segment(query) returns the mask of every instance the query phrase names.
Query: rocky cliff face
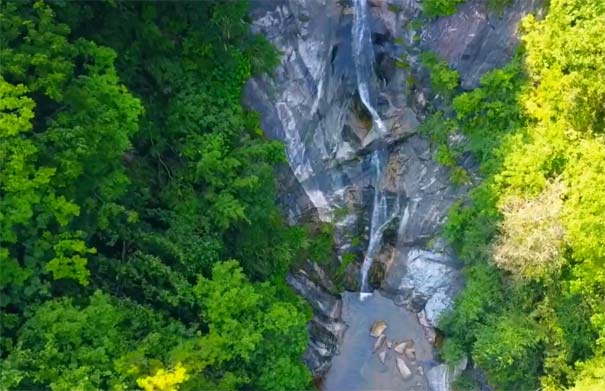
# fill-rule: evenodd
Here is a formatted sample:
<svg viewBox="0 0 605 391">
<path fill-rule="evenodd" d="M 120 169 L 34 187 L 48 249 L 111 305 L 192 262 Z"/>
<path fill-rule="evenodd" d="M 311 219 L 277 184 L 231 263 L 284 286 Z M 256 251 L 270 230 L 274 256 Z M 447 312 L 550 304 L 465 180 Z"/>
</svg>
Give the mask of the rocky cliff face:
<svg viewBox="0 0 605 391">
<path fill-rule="evenodd" d="M 439 235 L 449 206 L 467 189 L 451 186 L 447 170 L 433 161 L 431 145 L 416 132 L 433 98 L 425 71 L 420 67 L 419 56 L 425 49 L 437 52 L 461 73 L 462 89 L 476 87 L 483 73 L 508 61 L 517 42 L 516 27 L 522 16 L 537 7 L 537 0 L 517 0 L 501 14 L 487 9 L 484 0 L 469 1 L 453 16 L 429 21 L 421 19 L 420 3 L 414 0 L 367 0 L 367 18 L 362 21 L 371 33 L 371 47 L 359 53 L 359 27 L 355 12 L 359 12 L 360 0 L 252 0 L 253 29 L 267 37 L 282 54 L 282 60 L 274 75 L 251 80 L 246 91 L 246 103 L 261 114 L 263 128 L 269 137 L 282 140 L 286 146 L 290 170 L 282 175 L 283 197 L 290 220 L 296 222 L 302 216 L 312 214 L 335 225 L 335 239 L 339 256 L 362 251 L 359 258 L 372 261 L 350 268 L 350 278 L 362 282 L 363 267 L 369 266 L 369 285 L 379 287 L 398 304 L 417 312 L 428 326 L 435 326 L 441 313 L 450 306 L 460 283 L 456 260 Z M 312 304 L 316 317 L 310 327 L 313 341 L 305 357 L 315 375 L 323 375 L 329 367 L 330 359 L 336 353 L 345 328 L 340 315 L 339 298 L 328 293 L 330 282 L 314 283 L 305 272 L 291 274 L 289 283 Z M 359 55 L 368 56 L 374 73 L 363 80 L 368 86 L 367 103 L 360 89 Z M 386 131 L 378 131 L 372 108 L 376 111 Z M 377 227 L 377 216 L 381 216 L 381 226 Z M 372 238 L 379 242 L 372 248 Z"/>
</svg>

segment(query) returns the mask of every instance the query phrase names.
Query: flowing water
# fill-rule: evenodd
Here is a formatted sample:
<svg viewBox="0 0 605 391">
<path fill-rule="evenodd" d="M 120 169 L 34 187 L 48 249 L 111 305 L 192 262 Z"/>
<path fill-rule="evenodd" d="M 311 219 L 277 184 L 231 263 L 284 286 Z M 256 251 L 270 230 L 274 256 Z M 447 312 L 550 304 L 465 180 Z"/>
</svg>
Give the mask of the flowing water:
<svg viewBox="0 0 605 391">
<path fill-rule="evenodd" d="M 375 76 L 373 67 L 374 59 L 374 54 L 369 25 L 367 12 L 367 0 L 353 0 L 354 15 L 352 31 L 353 47 L 353 56 L 356 72 L 358 91 L 361 100 L 373 119 L 373 130 L 382 134 L 386 134 L 386 129 L 384 124 L 379 115 L 373 106 L 370 94 L 370 89 L 371 83 Z"/>
<path fill-rule="evenodd" d="M 388 152 L 385 147 L 377 147 L 370 156 L 372 183 L 374 190 L 371 216 L 369 241 L 361 271 L 361 295 L 347 292 L 343 294 L 343 319 L 347 325 L 340 353 L 335 356 L 322 388 L 324 391 L 357 390 L 406 390 L 425 391 L 430 388 L 423 373 L 434 365 L 431 347 L 415 314 L 395 305 L 391 300 L 379 294 L 372 294 L 369 289 L 368 274 L 375 258 L 379 253 L 384 231 L 399 211 L 399 203 L 390 202 L 390 197 L 384 189 L 383 182 L 388 159 Z M 374 73 L 373 67 L 374 57 L 368 22 L 367 0 L 353 0 L 354 8 L 354 18 L 352 31 L 353 41 L 353 54 L 356 71 L 358 92 L 361 100 L 372 117 L 373 126 L 370 132 L 386 133 L 385 127 L 377 111 L 372 104 L 371 89 Z M 387 323 L 386 338 L 389 342 L 376 350 L 373 345 L 378 341 L 370 336 L 369 331 L 374 321 L 383 321 Z M 416 352 L 415 358 L 410 360 L 393 350 L 394 346 L 405 340 L 414 341 Z M 405 360 L 411 372 L 409 377 L 404 378 L 398 368 L 397 360 Z M 378 351 L 383 352 L 385 359 L 381 359 Z"/>
<path fill-rule="evenodd" d="M 363 104 L 371 115 L 373 125 L 371 131 L 381 134 L 386 134 L 385 126 L 377 111 L 373 106 L 370 91 L 375 76 L 373 67 L 374 55 L 368 18 L 367 0 L 353 0 L 354 13 L 352 30 L 353 46 L 353 57 L 355 65 L 358 93 Z M 397 208 L 389 208 L 387 196 L 382 189 L 382 181 L 386 164 L 387 151 L 378 149 L 373 152 L 371 157 L 374 179 L 374 193 L 370 227 L 370 234 L 369 243 L 361 270 L 361 299 L 366 298 L 370 294 L 368 284 L 368 273 L 375 257 L 380 248 L 383 232 L 395 215 Z"/>
<path fill-rule="evenodd" d="M 384 173 L 384 167 L 386 162 L 385 151 L 377 150 L 372 154 L 371 161 L 375 177 L 374 178 L 374 193 L 372 210 L 370 228 L 370 235 L 368 247 L 365 255 L 361 270 L 361 298 L 367 297 L 369 293 L 368 280 L 368 273 L 375 257 L 380 249 L 383 233 L 385 229 L 394 217 L 398 208 L 389 208 L 387 196 L 386 192 L 382 190 L 382 180 Z"/>
</svg>

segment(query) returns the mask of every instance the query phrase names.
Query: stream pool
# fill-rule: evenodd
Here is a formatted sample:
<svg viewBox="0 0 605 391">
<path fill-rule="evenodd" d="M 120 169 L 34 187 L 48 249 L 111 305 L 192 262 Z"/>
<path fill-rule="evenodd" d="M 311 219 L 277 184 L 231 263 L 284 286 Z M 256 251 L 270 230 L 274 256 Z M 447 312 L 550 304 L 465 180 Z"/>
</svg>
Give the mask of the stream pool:
<svg viewBox="0 0 605 391">
<path fill-rule="evenodd" d="M 340 353 L 334 357 L 331 368 L 325 377 L 322 388 L 324 391 L 399 390 L 424 391 L 429 389 L 424 373 L 434 365 L 431 346 L 425 337 L 423 328 L 418 321 L 416 314 L 396 305 L 389 299 L 377 292 L 360 300 L 359 293 L 347 292 L 342 294 L 343 304 L 343 318 L 348 327 L 345 333 Z M 377 339 L 371 336 L 369 331 L 374 321 L 386 321 L 386 340 L 392 342 L 394 347 L 397 342 L 413 340 L 415 349 L 415 360 L 399 354 L 392 348 L 387 349 L 385 342 L 386 355 L 385 364 L 381 363 L 378 354 L 374 352 L 373 347 Z M 396 357 L 403 359 L 411 371 L 411 376 L 404 380 L 397 367 Z"/>
</svg>

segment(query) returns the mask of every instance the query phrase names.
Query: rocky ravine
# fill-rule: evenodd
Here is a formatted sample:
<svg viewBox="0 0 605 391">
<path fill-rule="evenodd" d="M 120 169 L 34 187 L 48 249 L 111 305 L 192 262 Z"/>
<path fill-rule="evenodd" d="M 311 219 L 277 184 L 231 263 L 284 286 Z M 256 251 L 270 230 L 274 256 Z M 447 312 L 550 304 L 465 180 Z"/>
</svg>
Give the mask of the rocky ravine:
<svg viewBox="0 0 605 391">
<path fill-rule="evenodd" d="M 477 87 L 481 74 L 510 60 L 517 42 L 516 29 L 521 17 L 538 6 L 538 0 L 517 0 L 500 15 L 488 10 L 483 0 L 467 1 L 456 15 L 418 24 L 421 4 L 414 0 L 367 0 L 367 24 L 371 34 L 371 47 L 362 52 L 372 62 L 374 74 L 367 78 L 370 99 L 387 131 L 377 132 L 371 115 L 359 94 L 359 63 L 354 57 L 354 13 L 362 0 L 253 0 L 251 14 L 255 31 L 264 34 L 282 54 L 281 64 L 272 76 L 251 80 L 246 91 L 246 103 L 261 114 L 263 128 L 269 137 L 282 140 L 286 146 L 290 170 L 282 174 L 283 200 L 292 223 L 310 215 L 335 224 L 335 242 L 340 256 L 349 253 L 357 254 L 359 262 L 348 266 L 349 281 L 361 281 L 360 271 L 371 232 L 379 241 L 368 281 L 399 305 L 417 313 L 427 327 L 434 327 L 461 285 L 457 261 L 439 236 L 448 208 L 467 189 L 452 187 L 447 170 L 433 161 L 431 146 L 416 131 L 433 96 L 426 76 L 419 63 L 419 56 L 423 50 L 434 50 L 460 72 L 462 88 Z M 315 376 L 323 376 L 329 369 L 332 357 L 338 353 L 346 326 L 342 319 L 341 298 L 327 292 L 334 289 L 329 277 L 311 259 L 309 270 L 292 273 L 287 281 L 312 304 L 315 316 L 310 326 L 312 341 L 305 359 Z M 378 198 L 387 222 L 377 237 L 371 227 Z"/>
</svg>

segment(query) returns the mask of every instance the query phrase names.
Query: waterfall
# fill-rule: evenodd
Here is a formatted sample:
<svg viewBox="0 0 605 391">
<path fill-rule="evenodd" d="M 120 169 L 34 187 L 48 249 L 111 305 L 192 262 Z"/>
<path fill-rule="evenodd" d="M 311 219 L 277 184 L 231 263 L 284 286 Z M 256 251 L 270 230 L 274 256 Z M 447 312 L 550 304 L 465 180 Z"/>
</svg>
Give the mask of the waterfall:
<svg viewBox="0 0 605 391">
<path fill-rule="evenodd" d="M 367 13 L 367 0 L 353 0 L 354 12 L 352 34 L 353 57 L 356 71 L 358 93 L 363 104 L 371 115 L 372 119 L 372 131 L 382 134 L 386 134 L 386 128 L 376 109 L 372 106 L 370 92 L 371 82 L 375 76 L 373 67 L 374 55 Z M 386 163 L 386 151 L 376 150 L 371 157 L 371 163 L 373 168 L 374 182 L 374 193 L 370 227 L 370 234 L 369 243 L 361 270 L 361 299 L 369 296 L 367 275 L 380 246 L 384 230 L 393 217 L 394 213 L 389 213 L 386 194 L 382 189 L 382 180 Z"/>
<path fill-rule="evenodd" d="M 382 187 L 381 180 L 383 175 L 386 157 L 386 151 L 376 150 L 371 157 L 371 163 L 374 170 L 374 190 L 373 203 L 370 226 L 370 235 L 368 247 L 365 255 L 361 270 L 361 298 L 368 296 L 368 279 L 367 275 L 380 246 L 384 230 L 388 225 L 394 216 L 394 212 L 389 212 L 386 193 L 380 188 Z"/>
<path fill-rule="evenodd" d="M 354 9 L 352 33 L 353 58 L 355 66 L 358 90 L 359 95 L 363 104 L 371 115 L 373 124 L 372 130 L 376 131 L 383 135 L 387 132 L 383 122 L 371 103 L 369 84 L 374 77 L 374 71 L 373 67 L 374 59 L 374 55 L 370 31 L 367 14 L 367 0 L 353 0 Z"/>
</svg>

